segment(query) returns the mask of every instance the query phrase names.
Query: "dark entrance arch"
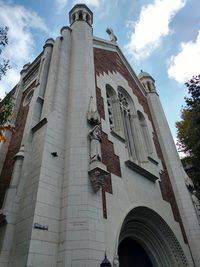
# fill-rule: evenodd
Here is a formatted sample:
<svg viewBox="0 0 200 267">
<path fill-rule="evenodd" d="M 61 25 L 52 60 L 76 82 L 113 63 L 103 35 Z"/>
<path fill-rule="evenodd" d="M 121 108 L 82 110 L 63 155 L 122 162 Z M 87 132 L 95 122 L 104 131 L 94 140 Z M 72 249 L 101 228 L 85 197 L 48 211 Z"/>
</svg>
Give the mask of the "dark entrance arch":
<svg viewBox="0 0 200 267">
<path fill-rule="evenodd" d="M 153 267 L 153 266 L 150 259 L 148 255 L 142 246 L 136 241 L 130 238 L 125 238 L 120 244 L 118 249 L 118 253 L 119 257 L 120 267 Z"/>
<path fill-rule="evenodd" d="M 154 211 L 146 207 L 137 207 L 129 212 L 123 222 L 119 237 L 118 244 L 118 251 L 119 261 L 120 267 L 175 267 L 179 266 L 184 267 L 189 266 L 187 260 L 183 251 L 176 237 L 173 232 L 161 216 Z"/>
</svg>

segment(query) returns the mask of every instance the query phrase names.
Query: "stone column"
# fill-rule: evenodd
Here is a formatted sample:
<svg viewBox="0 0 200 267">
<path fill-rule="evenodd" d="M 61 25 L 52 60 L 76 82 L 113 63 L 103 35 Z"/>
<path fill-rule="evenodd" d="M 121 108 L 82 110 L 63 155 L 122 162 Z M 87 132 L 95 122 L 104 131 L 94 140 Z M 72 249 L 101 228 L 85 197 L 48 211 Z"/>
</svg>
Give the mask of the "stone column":
<svg viewBox="0 0 200 267">
<path fill-rule="evenodd" d="M 47 82 L 50 65 L 52 54 L 53 49 L 54 41 L 51 37 L 50 39 L 47 39 L 44 46 L 43 47 L 43 55 L 41 61 L 41 69 L 40 74 L 38 78 L 39 88 L 39 96 L 43 98 L 44 98 Z"/>
<path fill-rule="evenodd" d="M 22 146 L 19 151 L 15 156 L 14 159 L 15 157 L 15 162 L 13 171 L 11 181 L 10 187 L 15 187 L 17 188 L 21 174 L 23 161 L 24 157 L 24 146 Z"/>
<path fill-rule="evenodd" d="M 55 88 L 54 89 L 54 95 L 52 105 L 52 111 L 59 110 L 62 112 L 63 107 L 65 106 L 69 96 L 69 82 L 70 76 L 69 78 L 70 73 L 71 61 L 70 55 L 71 57 L 71 30 L 69 27 L 65 26 L 61 28 L 61 35 L 60 39 L 59 52 L 60 53 L 59 58 L 59 63 L 57 69 L 57 83 Z M 66 106 L 66 110 L 67 112 L 67 108 Z"/>
<path fill-rule="evenodd" d="M 50 38 L 51 39 L 47 39 L 43 48 L 43 54 L 41 60 L 39 72 L 39 76 L 38 74 L 36 85 L 38 85 L 36 98 L 35 101 L 36 101 L 35 104 L 33 116 L 33 125 L 37 124 L 40 121 L 42 112 L 43 105 L 47 82 L 49 70 L 51 59 L 54 41 L 54 40 Z"/>
<path fill-rule="evenodd" d="M 22 167 L 24 156 L 24 147 L 21 147 L 19 151 L 15 156 L 15 162 L 10 185 L 8 189 L 7 190 L 3 205 L 3 207 L 1 211 L 5 216 L 7 224 L 6 223 L 5 230 L 3 227 L 1 231 L 4 231 L 4 238 L 2 243 L 1 250 L 0 265 L 2 264 L 3 265 L 9 262 L 11 249 L 13 244 L 13 239 L 16 221 L 16 216 L 18 209 L 18 205 L 19 197 L 17 193 L 17 190 L 22 171 Z"/>
<path fill-rule="evenodd" d="M 44 101 L 42 113 L 41 118 L 49 117 L 48 116 L 48 115 L 53 109 L 53 104 L 55 93 L 56 88 L 58 79 L 58 73 L 60 57 L 60 51 L 61 47 L 62 37 L 57 37 L 54 43 L 51 59 L 51 63 L 49 69 L 48 76 L 45 93 L 44 97 Z M 44 87 L 40 90 L 42 90 L 41 93 L 44 93 Z"/>
</svg>

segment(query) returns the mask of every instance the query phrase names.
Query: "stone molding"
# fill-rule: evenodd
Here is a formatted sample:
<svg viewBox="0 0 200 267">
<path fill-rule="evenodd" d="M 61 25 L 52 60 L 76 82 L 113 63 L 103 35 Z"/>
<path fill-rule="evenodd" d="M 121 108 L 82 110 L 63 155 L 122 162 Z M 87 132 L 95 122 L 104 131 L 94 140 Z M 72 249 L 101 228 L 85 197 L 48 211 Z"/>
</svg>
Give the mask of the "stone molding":
<svg viewBox="0 0 200 267">
<path fill-rule="evenodd" d="M 132 161 L 130 160 L 126 160 L 128 161 L 125 161 L 126 166 L 135 171 L 144 177 L 153 182 L 154 182 L 158 179 L 160 178 L 156 176 L 151 173 L 138 165 Z"/>
</svg>

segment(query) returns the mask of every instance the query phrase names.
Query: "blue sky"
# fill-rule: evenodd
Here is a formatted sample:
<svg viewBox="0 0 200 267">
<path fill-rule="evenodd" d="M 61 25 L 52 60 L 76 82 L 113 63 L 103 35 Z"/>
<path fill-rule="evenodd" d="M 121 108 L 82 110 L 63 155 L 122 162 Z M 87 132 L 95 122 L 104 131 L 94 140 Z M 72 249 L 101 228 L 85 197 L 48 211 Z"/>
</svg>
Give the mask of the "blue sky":
<svg viewBox="0 0 200 267">
<path fill-rule="evenodd" d="M 157 90 L 159 94 L 174 138 L 176 137 L 175 122 L 180 119 L 180 112 L 181 108 L 184 104 L 184 97 L 188 94 L 183 82 L 189 78 L 200 73 L 200 0 L 82 0 L 81 3 L 86 3 L 94 14 L 94 35 L 108 40 L 109 39 L 105 31 L 107 27 L 113 28 L 114 32 L 118 39 L 118 43 L 127 58 L 135 71 L 138 75 L 141 69 L 150 73 L 156 81 Z M 19 0 L 0 0 L 0 26 L 8 25 L 9 29 L 9 44 L 1 55 L 9 59 L 12 67 L 4 78 L 0 82 L 0 98 L 4 95 L 5 91 L 9 91 L 19 80 L 19 73 L 25 63 L 30 62 L 42 51 L 43 44 L 47 38 L 59 35 L 60 28 L 64 25 L 68 25 L 68 13 L 72 6 L 79 1 L 71 0 L 44 0 L 40 1 L 32 0 L 27 1 Z"/>
</svg>

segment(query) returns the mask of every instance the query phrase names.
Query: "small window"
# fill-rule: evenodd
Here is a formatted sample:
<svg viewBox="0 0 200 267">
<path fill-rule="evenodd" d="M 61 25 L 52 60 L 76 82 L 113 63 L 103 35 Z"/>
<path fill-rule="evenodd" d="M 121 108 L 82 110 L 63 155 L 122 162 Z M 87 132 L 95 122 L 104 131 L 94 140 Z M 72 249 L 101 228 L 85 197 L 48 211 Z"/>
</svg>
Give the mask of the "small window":
<svg viewBox="0 0 200 267">
<path fill-rule="evenodd" d="M 86 14 L 86 21 L 89 22 L 90 18 L 88 14 Z"/>
<path fill-rule="evenodd" d="M 149 92 L 153 91 L 151 89 L 151 85 L 149 81 L 148 80 L 147 85 Z"/>
<path fill-rule="evenodd" d="M 79 20 L 83 20 L 83 13 L 80 11 L 78 15 Z"/>
<path fill-rule="evenodd" d="M 33 96 L 34 90 L 31 90 L 27 95 L 24 100 L 23 102 L 23 106 L 26 106 L 30 103 Z"/>
<path fill-rule="evenodd" d="M 72 22 L 76 21 L 75 20 L 75 14 L 73 14 L 72 18 Z"/>
</svg>

